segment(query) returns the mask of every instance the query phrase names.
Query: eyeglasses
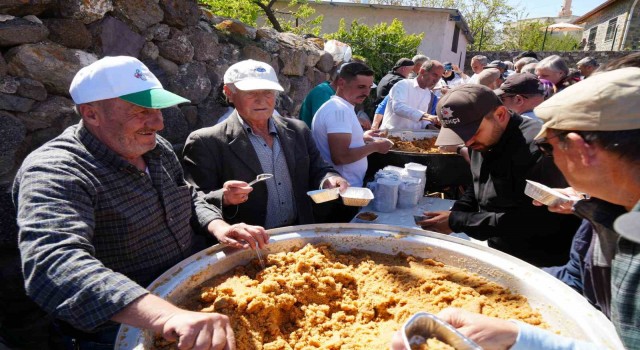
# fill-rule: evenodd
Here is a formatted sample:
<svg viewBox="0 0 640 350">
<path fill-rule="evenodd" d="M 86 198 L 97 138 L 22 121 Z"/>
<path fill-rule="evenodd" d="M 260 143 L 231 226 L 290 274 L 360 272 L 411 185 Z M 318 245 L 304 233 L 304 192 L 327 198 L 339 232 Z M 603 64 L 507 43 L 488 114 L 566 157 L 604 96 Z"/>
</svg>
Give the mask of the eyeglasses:
<svg viewBox="0 0 640 350">
<path fill-rule="evenodd" d="M 567 136 L 566 135 L 571 131 L 568 131 L 564 132 L 557 133 L 553 136 L 548 138 L 546 137 L 534 140 L 534 143 L 545 157 L 553 157 L 553 146 L 547 141 L 550 139 Z"/>
</svg>

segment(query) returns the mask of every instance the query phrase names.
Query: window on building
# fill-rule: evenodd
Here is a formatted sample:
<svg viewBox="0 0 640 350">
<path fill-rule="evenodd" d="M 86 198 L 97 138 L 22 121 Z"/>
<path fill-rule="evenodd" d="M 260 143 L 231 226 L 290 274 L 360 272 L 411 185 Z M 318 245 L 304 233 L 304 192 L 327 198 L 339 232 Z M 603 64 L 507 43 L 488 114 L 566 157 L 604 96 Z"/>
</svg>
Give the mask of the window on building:
<svg viewBox="0 0 640 350">
<path fill-rule="evenodd" d="M 455 53 L 457 53 L 459 37 L 460 32 L 460 28 L 458 26 L 454 26 L 454 30 L 452 44 L 451 51 Z"/>
<path fill-rule="evenodd" d="M 593 27 L 592 27 L 589 32 L 588 43 L 591 44 L 595 44 L 595 41 L 597 33 L 597 26 Z"/>
<path fill-rule="evenodd" d="M 617 17 L 613 19 L 612 19 L 608 22 L 607 33 L 606 31 L 605 41 L 611 40 L 614 39 L 615 31 L 616 33 L 617 21 Z"/>
</svg>

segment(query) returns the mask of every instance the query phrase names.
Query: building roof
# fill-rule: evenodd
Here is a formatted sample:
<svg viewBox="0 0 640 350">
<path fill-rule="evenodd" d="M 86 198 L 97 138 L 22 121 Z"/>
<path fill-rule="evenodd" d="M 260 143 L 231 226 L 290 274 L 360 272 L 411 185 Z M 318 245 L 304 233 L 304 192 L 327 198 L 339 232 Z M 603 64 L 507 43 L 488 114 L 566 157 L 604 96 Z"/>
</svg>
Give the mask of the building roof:
<svg viewBox="0 0 640 350">
<path fill-rule="evenodd" d="M 429 7 L 405 6 L 385 5 L 381 4 L 359 3 L 350 2 L 330 1 L 323 1 L 319 2 L 309 2 L 308 4 L 312 6 L 317 5 L 343 6 L 346 7 L 364 7 L 376 9 L 390 9 L 412 11 L 437 12 L 446 13 L 453 17 L 459 17 L 459 21 L 455 21 L 456 25 L 465 36 L 469 43 L 473 43 L 474 39 L 469 27 L 463 15 L 457 9 Z M 286 0 L 277 0 L 281 2 Z"/>
<path fill-rule="evenodd" d="M 597 7 L 576 19 L 571 23 L 577 24 L 584 23 L 592 16 L 596 14 L 602 10 L 614 4 L 620 0 L 608 0 L 603 3 Z"/>
</svg>

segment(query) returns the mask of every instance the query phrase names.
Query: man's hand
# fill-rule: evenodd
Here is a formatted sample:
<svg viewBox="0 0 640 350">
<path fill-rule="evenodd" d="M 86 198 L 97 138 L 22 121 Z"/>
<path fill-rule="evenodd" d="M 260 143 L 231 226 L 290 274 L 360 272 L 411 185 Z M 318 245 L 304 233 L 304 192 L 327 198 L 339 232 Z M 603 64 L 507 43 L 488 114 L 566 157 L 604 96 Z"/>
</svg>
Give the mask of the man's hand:
<svg viewBox="0 0 640 350">
<path fill-rule="evenodd" d="M 323 189 L 327 189 L 339 187 L 339 192 L 342 193 L 347 189 L 350 185 L 347 180 L 343 178 L 340 176 L 331 176 L 325 180 L 322 185 L 323 185 Z"/>
<path fill-rule="evenodd" d="M 264 248 L 268 243 L 269 237 L 263 227 L 259 226 L 248 225 L 244 223 L 240 223 L 231 225 L 222 220 L 212 220 L 208 226 L 208 231 L 216 237 L 220 243 L 232 247 L 245 249 L 250 247 L 251 249 Z"/>
<path fill-rule="evenodd" d="M 370 130 L 364 131 L 363 138 L 365 142 L 372 142 L 374 137 L 378 137 L 380 136 L 380 132 L 377 130 L 373 130 L 374 129 Z"/>
<path fill-rule="evenodd" d="M 375 146 L 375 149 L 377 153 L 386 154 L 393 146 L 394 145 L 392 141 L 386 138 L 380 138 L 382 139 L 377 139 L 372 142 Z"/>
<path fill-rule="evenodd" d="M 243 181 L 232 180 L 226 181 L 223 185 L 223 205 L 226 206 L 233 205 L 237 205 L 246 202 L 248 198 L 249 193 L 253 191 L 253 188 Z"/>
<path fill-rule="evenodd" d="M 437 317 L 453 326 L 461 333 L 478 344 L 485 350 L 506 350 L 511 348 L 515 343 L 519 332 L 519 328 L 517 324 L 510 321 L 474 313 L 462 309 L 454 308 L 446 308 L 436 315 Z M 399 330 L 393 336 L 390 348 L 392 350 L 407 350 L 403 342 L 402 334 Z"/>
<path fill-rule="evenodd" d="M 177 312 L 164 319 L 158 320 L 163 324 L 162 329 L 162 334 L 165 339 L 171 341 L 177 341 L 178 349 L 201 349 L 205 350 L 224 349 L 235 349 L 235 339 L 234 334 L 227 316 L 222 314 L 193 312 L 179 309 Z"/>
<path fill-rule="evenodd" d="M 510 321 L 478 314 L 455 308 L 446 308 L 436 315 L 440 318 L 454 327 L 461 333 L 477 343 L 485 350 L 506 350 L 511 348 L 514 344 L 517 338 L 519 332 L 519 328 L 517 324 Z"/>
<path fill-rule="evenodd" d="M 441 125 L 437 116 L 428 114 L 429 113 L 424 113 L 420 119 L 422 121 L 427 121 L 432 123 L 436 125 Z"/>
<path fill-rule="evenodd" d="M 573 199 L 573 201 L 563 203 L 559 205 L 555 206 L 549 206 L 548 209 L 549 211 L 562 214 L 574 214 L 573 206 L 575 202 L 583 198 L 583 195 L 571 187 L 568 187 L 563 189 L 555 188 L 556 191 L 560 192 Z M 544 204 L 533 199 L 533 205 L 538 206 L 544 206 Z"/>
<path fill-rule="evenodd" d="M 437 211 L 433 212 L 424 212 L 425 217 L 426 216 L 430 218 L 416 223 L 424 229 L 426 229 L 441 233 L 448 234 L 453 232 L 449 226 L 449 217 L 451 213 L 450 211 Z"/>
<path fill-rule="evenodd" d="M 138 298 L 114 315 L 111 320 L 119 323 L 123 323 L 135 327 L 149 330 L 156 334 L 162 334 L 164 338 L 170 341 L 177 341 L 178 349 L 189 349 L 206 350 L 210 349 L 223 350 L 232 350 L 236 347 L 234 334 L 227 316 L 215 313 L 203 313 L 184 310 L 153 294 L 147 294 Z"/>
</svg>

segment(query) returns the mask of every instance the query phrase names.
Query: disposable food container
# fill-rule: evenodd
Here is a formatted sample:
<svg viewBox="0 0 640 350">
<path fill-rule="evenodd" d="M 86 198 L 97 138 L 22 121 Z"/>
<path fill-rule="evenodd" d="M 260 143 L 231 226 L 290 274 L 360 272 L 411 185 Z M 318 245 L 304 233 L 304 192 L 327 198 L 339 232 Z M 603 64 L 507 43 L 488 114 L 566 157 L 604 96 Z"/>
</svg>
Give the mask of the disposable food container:
<svg viewBox="0 0 640 350">
<path fill-rule="evenodd" d="M 323 189 L 312 191 L 307 192 L 307 193 L 315 203 L 322 203 L 333 200 L 337 199 L 339 196 L 339 190 L 338 188 L 335 188 L 331 189 Z"/>
<path fill-rule="evenodd" d="M 567 196 L 560 192 L 544 185 L 530 180 L 526 180 L 527 184 L 524 191 L 526 195 L 548 206 L 555 206 L 570 202 L 573 200 L 571 197 Z"/>
<path fill-rule="evenodd" d="M 367 206 L 374 196 L 370 189 L 366 188 L 358 187 L 349 187 L 342 193 L 340 193 L 344 205 L 351 206 L 356 206 L 360 207 Z"/>
</svg>

